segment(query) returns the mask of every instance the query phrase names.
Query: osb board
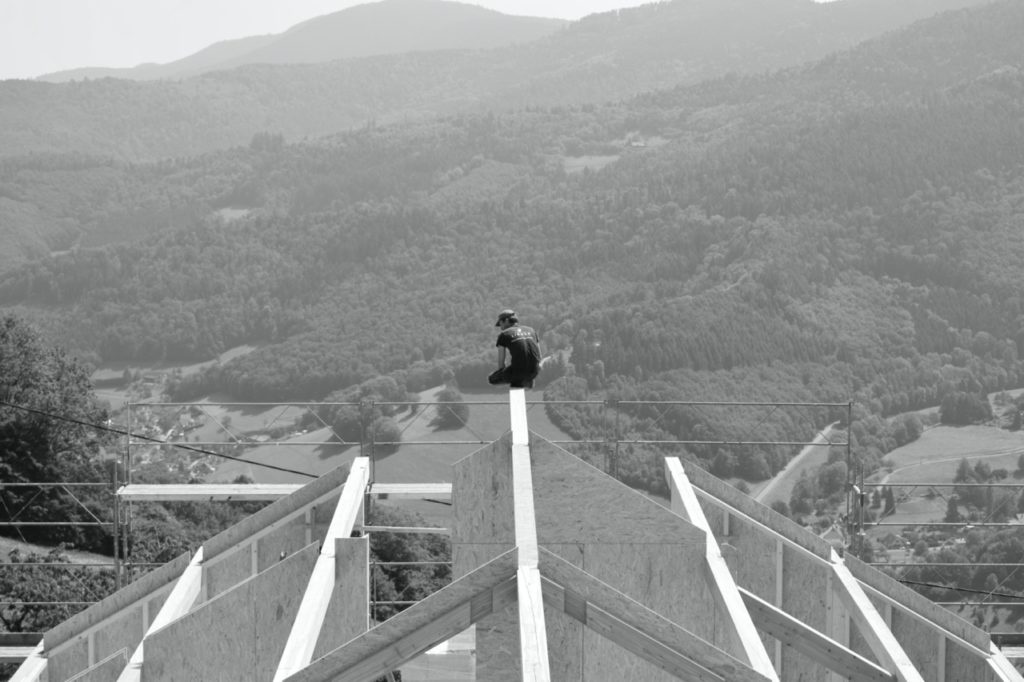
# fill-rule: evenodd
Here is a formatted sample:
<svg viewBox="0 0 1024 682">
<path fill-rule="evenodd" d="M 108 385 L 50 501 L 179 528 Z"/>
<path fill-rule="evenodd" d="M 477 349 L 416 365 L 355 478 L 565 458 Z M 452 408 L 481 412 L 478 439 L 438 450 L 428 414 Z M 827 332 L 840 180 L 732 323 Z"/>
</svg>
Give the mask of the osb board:
<svg viewBox="0 0 1024 682">
<path fill-rule="evenodd" d="M 990 645 L 990 639 L 987 633 L 956 614 L 939 606 L 913 590 L 895 580 L 881 571 L 869 566 L 851 555 L 846 555 L 845 560 L 846 566 L 857 580 L 865 585 L 865 593 L 875 589 L 896 604 L 895 609 L 908 610 L 921 616 L 934 623 L 935 627 L 944 629 L 979 649 L 986 651 Z"/>
<path fill-rule="evenodd" d="M 429 648 L 465 630 L 472 623 L 474 609 L 478 615 L 486 612 L 497 603 L 499 609 L 514 605 L 515 581 L 518 559 L 516 551 L 512 550 L 469 574 L 461 577 L 412 606 L 315 661 L 288 678 L 297 682 L 317 682 L 343 677 L 347 679 L 376 679 L 390 665 L 400 667 L 402 659 L 412 658 Z"/>
<path fill-rule="evenodd" d="M 285 523 L 259 539 L 257 554 L 257 563 L 258 571 L 262 571 L 317 540 L 313 538 L 307 541 L 306 534 L 307 524 L 303 515 Z"/>
<path fill-rule="evenodd" d="M 144 630 L 142 603 L 138 605 L 128 610 L 116 619 L 106 624 L 94 633 L 94 660 L 99 661 L 120 650 L 127 648 L 130 654 L 136 647 L 141 640 Z M 150 618 L 155 617 L 155 612 L 150 612 Z"/>
<path fill-rule="evenodd" d="M 712 640 L 715 632 L 714 601 L 710 598 L 704 567 L 705 535 L 682 518 L 543 439 L 532 436 L 530 449 L 538 543 L 646 606 L 659 611 L 701 637 Z M 511 546 L 515 537 L 510 444 L 508 436 L 455 464 L 453 491 L 453 551 L 456 577 L 463 574 Z M 577 680 L 587 664 L 602 675 L 591 679 L 628 680 L 637 667 L 651 667 L 606 642 L 601 636 L 584 636 L 582 627 L 545 607 L 545 617 L 549 627 L 549 653 L 552 669 Z M 518 621 L 514 609 L 485 618 L 477 624 L 478 679 L 518 679 Z M 573 641 L 581 643 L 575 650 L 560 644 Z M 655 680 L 673 678 L 655 670 Z"/>
<path fill-rule="evenodd" d="M 453 474 L 452 540 L 453 556 L 453 578 L 458 578 L 506 551 L 514 546 L 514 502 L 512 492 L 511 435 L 507 435 L 500 439 L 455 463 Z"/>
<path fill-rule="evenodd" d="M 591 630 L 584 627 L 583 649 L 585 653 L 583 659 L 583 675 L 578 682 L 621 682 L 626 680 L 637 681 L 678 682 L 678 678 L 612 642 Z"/>
<path fill-rule="evenodd" d="M 160 567 L 148 573 L 99 602 L 59 624 L 44 635 L 45 647 L 47 651 L 54 651 L 64 642 L 143 600 L 159 590 L 170 591 L 172 585 L 189 565 L 190 555 L 186 552 Z"/>
<path fill-rule="evenodd" d="M 332 492 L 341 490 L 348 476 L 348 466 L 341 466 L 318 478 L 290 495 L 274 502 L 218 534 L 204 543 L 204 558 L 208 561 L 243 542 L 252 535 L 259 532 L 292 514 L 300 512 L 306 506 L 322 502 L 321 498 L 327 499 Z"/>
<path fill-rule="evenodd" d="M 939 642 L 941 630 L 934 628 L 914 617 L 903 613 L 898 609 L 894 609 L 890 626 L 891 631 L 915 667 L 921 674 L 925 680 L 937 680 L 939 667 L 943 663 L 939 656 Z M 949 681 L 965 682 L 983 678 L 970 675 L 965 677 L 946 677 Z M 974 667 L 980 667 L 981 659 L 977 657 L 974 661 Z"/>
<path fill-rule="evenodd" d="M 80 673 L 80 677 L 75 678 L 75 682 L 116 682 L 127 664 L 128 657 L 131 655 L 131 650 L 121 650 L 117 655 L 112 657 L 105 661 L 98 663 L 82 673 Z"/>
<path fill-rule="evenodd" d="M 147 610 L 148 614 L 147 627 L 154 620 L 170 594 L 171 590 L 167 590 L 156 593 L 147 603 Z"/>
<path fill-rule="evenodd" d="M 242 545 L 231 552 L 219 557 L 217 561 L 208 565 L 203 565 L 202 577 L 204 588 L 203 593 L 207 601 L 212 599 L 242 582 L 252 577 L 252 542 Z"/>
<path fill-rule="evenodd" d="M 88 648 L 87 636 L 82 636 L 68 642 L 58 651 L 47 654 L 47 663 L 46 667 L 47 679 L 51 682 L 63 681 L 89 667 Z"/>
<path fill-rule="evenodd" d="M 782 588 L 782 609 L 807 625 L 822 633 L 827 633 L 829 615 L 830 567 L 812 559 L 800 550 L 784 544 L 783 549 Z M 810 680 L 827 679 L 828 670 L 791 647 L 782 647 L 782 665 L 780 678 L 786 680 Z"/>
<path fill-rule="evenodd" d="M 255 681 L 272 679 L 318 553 L 318 545 L 312 544 L 215 598 L 150 636 L 146 642 L 142 678 L 148 682 L 184 680 Z"/>
<path fill-rule="evenodd" d="M 369 537 L 364 536 L 359 538 L 344 538 L 337 540 L 335 582 L 313 657 L 318 658 L 368 630 L 369 595 Z"/>
<path fill-rule="evenodd" d="M 759 526 L 745 519 L 734 517 L 730 519 L 730 534 L 726 540 L 721 541 L 719 547 L 732 573 L 736 584 L 772 604 L 776 605 L 777 579 L 777 557 L 779 540 Z"/>
<path fill-rule="evenodd" d="M 687 462 L 683 467 L 692 484 L 697 488 L 718 501 L 719 505 L 725 505 L 747 516 L 819 557 L 828 560 L 831 556 L 832 548 L 830 544 L 806 528 L 801 526 L 792 520 L 778 513 L 694 464 Z M 706 495 L 698 494 L 702 499 Z"/>
</svg>

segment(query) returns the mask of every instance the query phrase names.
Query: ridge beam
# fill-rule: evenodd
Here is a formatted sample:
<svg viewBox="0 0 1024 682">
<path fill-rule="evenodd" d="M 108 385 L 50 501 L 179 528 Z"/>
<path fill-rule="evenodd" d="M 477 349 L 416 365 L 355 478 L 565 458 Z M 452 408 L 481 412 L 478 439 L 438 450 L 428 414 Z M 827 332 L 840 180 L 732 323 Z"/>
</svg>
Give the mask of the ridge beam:
<svg viewBox="0 0 1024 682">
<path fill-rule="evenodd" d="M 350 537 L 362 510 L 364 497 L 369 480 L 369 458 L 361 457 L 354 460 L 343 488 L 311 575 L 301 601 L 273 680 L 278 682 L 307 666 L 312 659 L 335 586 L 337 546 L 337 540 Z"/>
<path fill-rule="evenodd" d="M 551 678 L 549 664 L 542 584 L 538 566 L 539 558 L 527 419 L 524 389 L 516 388 L 509 391 L 510 417 L 512 436 L 512 484 L 514 500 L 514 514 L 515 536 L 518 554 L 517 585 L 521 669 L 523 682 L 549 682 Z"/>
<path fill-rule="evenodd" d="M 887 670 L 891 670 L 900 682 L 924 682 L 923 678 L 871 602 L 859 583 L 833 549 L 831 564 L 834 588 L 845 606 L 863 638 L 876 658 Z"/>
<path fill-rule="evenodd" d="M 126 666 L 118 677 L 116 682 L 136 682 L 141 679 L 141 670 L 143 665 L 145 640 L 151 634 L 188 613 L 200 595 L 202 587 L 202 572 L 203 548 L 200 546 L 174 586 L 128 661 Z"/>
<path fill-rule="evenodd" d="M 738 589 L 752 617 L 756 618 L 756 625 L 764 632 L 830 670 L 853 682 L 868 681 L 884 682 L 897 680 L 895 675 L 807 625 L 794 617 L 743 588 Z"/>
<path fill-rule="evenodd" d="M 671 491 L 671 510 L 705 533 L 706 543 L 704 566 L 717 609 L 725 615 L 728 629 L 726 635 L 736 652 L 742 652 L 742 659 L 751 667 L 772 680 L 778 680 L 772 661 L 764 647 L 731 573 L 726 563 L 694 490 L 678 458 L 665 458 L 666 477 Z"/>
<path fill-rule="evenodd" d="M 732 682 L 769 682 L 773 679 L 758 671 L 726 652 L 545 549 L 541 548 L 540 568 L 549 605 L 560 609 L 602 636 L 655 665 L 683 679 L 709 681 L 728 680 Z"/>
</svg>

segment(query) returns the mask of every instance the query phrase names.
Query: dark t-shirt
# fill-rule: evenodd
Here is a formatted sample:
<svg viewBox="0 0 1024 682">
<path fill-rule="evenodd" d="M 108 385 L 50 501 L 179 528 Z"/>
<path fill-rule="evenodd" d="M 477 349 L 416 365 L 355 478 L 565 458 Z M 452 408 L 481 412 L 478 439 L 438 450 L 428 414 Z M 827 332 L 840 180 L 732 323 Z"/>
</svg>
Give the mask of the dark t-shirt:
<svg viewBox="0 0 1024 682">
<path fill-rule="evenodd" d="M 530 372 L 537 370 L 540 366 L 541 356 L 539 345 L 539 337 L 533 328 L 517 325 L 501 331 L 498 337 L 496 346 L 507 348 L 511 359 L 510 368 L 515 371 Z"/>
</svg>

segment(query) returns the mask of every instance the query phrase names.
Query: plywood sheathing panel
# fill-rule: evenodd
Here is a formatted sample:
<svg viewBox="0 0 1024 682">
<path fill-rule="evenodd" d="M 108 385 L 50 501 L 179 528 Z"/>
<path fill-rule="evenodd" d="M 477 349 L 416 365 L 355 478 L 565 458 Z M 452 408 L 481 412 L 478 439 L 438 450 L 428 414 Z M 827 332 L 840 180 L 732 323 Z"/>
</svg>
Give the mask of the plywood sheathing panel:
<svg viewBox="0 0 1024 682">
<path fill-rule="evenodd" d="M 205 561 L 212 561 L 221 553 L 231 549 L 253 537 L 258 537 L 268 528 L 293 514 L 301 513 L 305 508 L 315 504 L 321 504 L 332 497 L 336 498 L 345 482 L 348 474 L 348 466 L 336 468 L 305 486 L 294 493 L 267 506 L 210 539 L 203 545 Z"/>
<path fill-rule="evenodd" d="M 287 682 L 319 682 L 323 680 L 360 680 L 375 679 L 425 650 L 461 632 L 486 614 L 497 604 L 499 609 L 515 606 L 517 559 L 517 551 L 511 550 L 472 572 L 461 577 L 402 612 L 313 662 L 302 670 L 287 678 Z"/>
<path fill-rule="evenodd" d="M 94 633 L 94 661 L 100 661 L 126 648 L 129 656 L 142 639 L 145 629 L 142 605 L 139 603 L 138 607 L 129 609 L 120 617 L 112 621 Z"/>
<path fill-rule="evenodd" d="M 44 634 L 44 648 L 50 653 L 77 635 L 97 626 L 103 621 L 136 604 L 141 610 L 141 603 L 160 589 L 169 592 L 170 586 L 183 572 L 190 560 L 190 553 L 184 553 L 157 569 L 146 574 L 132 583 L 53 628 Z"/>
<path fill-rule="evenodd" d="M 223 553 L 218 562 L 209 565 L 203 564 L 203 589 L 200 597 L 205 601 L 213 599 L 253 576 L 252 541 L 241 545 L 231 552 Z"/>
<path fill-rule="evenodd" d="M 96 664 L 79 674 L 81 676 L 75 677 L 75 682 L 117 682 L 118 678 L 125 667 L 127 662 L 127 658 L 130 652 L 126 649 L 122 649 L 113 655 L 106 657 Z"/>
<path fill-rule="evenodd" d="M 257 570 L 262 571 L 269 567 L 274 565 L 289 555 L 298 551 L 314 540 L 318 543 L 322 541 L 322 537 L 307 541 L 306 532 L 306 519 L 301 515 L 279 526 L 273 531 L 260 538 L 258 545 L 257 558 Z"/>
<path fill-rule="evenodd" d="M 941 607 L 880 571 L 869 566 L 852 556 L 847 555 L 844 561 L 851 573 L 857 580 L 888 598 L 895 608 L 915 613 L 973 646 L 981 652 L 987 652 L 991 642 L 988 634 L 957 615 Z"/>
<path fill-rule="evenodd" d="M 65 643 L 57 652 L 47 654 L 46 676 L 44 679 L 54 682 L 66 680 L 89 667 L 89 645 L 86 637 L 82 636 Z"/>
<path fill-rule="evenodd" d="M 367 631 L 369 607 L 369 536 L 357 538 L 344 538 L 337 540 L 335 561 L 336 571 L 335 584 L 313 656 L 318 658 Z"/>
<path fill-rule="evenodd" d="M 708 590 L 704 569 L 705 535 L 678 516 L 547 441 L 532 435 L 530 446 L 538 543 L 649 608 L 668 611 L 664 615 L 710 641 L 715 635 L 714 602 Z M 511 456 L 511 443 L 508 436 L 456 463 L 453 487 L 453 554 L 455 575 L 463 574 L 514 543 Z M 549 653 L 553 675 L 567 675 L 566 679 L 577 679 L 589 670 L 600 670 L 602 677 L 583 679 L 627 679 L 632 669 L 646 665 L 629 660 L 628 652 L 609 646 L 606 640 L 546 608 L 544 617 L 551 627 Z M 483 679 L 518 679 L 518 624 L 513 612 L 492 615 L 477 624 L 478 678 Z M 652 679 L 671 679 L 666 673 L 651 670 Z"/>
<path fill-rule="evenodd" d="M 271 680 L 318 552 L 317 544 L 312 544 L 200 606 L 149 637 L 146 646 L 141 678 L 147 682 L 182 680 L 258 681 Z"/>
<path fill-rule="evenodd" d="M 455 463 L 453 474 L 452 539 L 453 579 L 458 579 L 512 548 L 515 542 L 514 505 L 512 486 L 511 433 Z M 499 611 L 478 621 L 476 625 L 477 678 L 497 682 L 519 680 L 519 629 L 517 612 L 514 607 Z M 491 652 L 486 656 L 480 656 L 481 651 Z"/>
<path fill-rule="evenodd" d="M 747 495 L 695 465 L 687 463 L 685 472 L 697 490 L 706 514 L 710 517 L 708 508 L 704 503 L 710 503 L 714 507 L 727 506 L 743 514 L 826 561 L 831 557 L 832 547 L 829 543 L 790 519 L 757 502 Z M 732 527 L 733 519 L 729 519 Z"/>
<path fill-rule="evenodd" d="M 941 630 L 918 619 L 911 617 L 894 608 L 890 624 L 890 628 L 905 652 L 925 680 L 940 680 L 939 669 L 946 664 L 940 656 L 939 645 Z M 984 679 L 973 675 L 965 677 L 947 677 L 948 681 L 967 682 Z M 974 667 L 980 670 L 984 668 L 982 658 L 979 657 Z"/>
<path fill-rule="evenodd" d="M 799 550 L 783 544 L 782 579 L 782 610 L 822 633 L 828 633 L 830 577 L 830 566 L 815 561 Z M 780 678 L 784 680 L 809 680 L 828 679 L 828 670 L 792 647 L 783 647 Z M 774 572 L 774 562 L 771 570 Z"/>
</svg>

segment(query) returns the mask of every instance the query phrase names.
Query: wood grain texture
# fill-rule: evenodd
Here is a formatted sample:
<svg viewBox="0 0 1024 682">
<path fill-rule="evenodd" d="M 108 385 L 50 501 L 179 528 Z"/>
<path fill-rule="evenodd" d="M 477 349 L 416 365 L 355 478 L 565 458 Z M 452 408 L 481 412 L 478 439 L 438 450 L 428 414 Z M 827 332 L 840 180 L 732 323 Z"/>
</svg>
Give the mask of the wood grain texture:
<svg viewBox="0 0 1024 682">
<path fill-rule="evenodd" d="M 336 579 L 324 621 L 314 653 L 314 658 L 320 657 L 367 631 L 369 626 L 369 537 L 345 538 L 337 540 L 335 563 Z"/>
<path fill-rule="evenodd" d="M 544 578 L 586 603 L 586 626 L 649 661 L 658 664 L 672 661 L 674 666 L 691 665 L 690 674 L 696 675 L 700 667 L 726 680 L 766 682 L 770 679 L 707 641 L 595 578 L 588 573 L 564 561 L 549 551 L 542 549 L 540 560 L 541 572 Z M 612 679 L 605 673 L 599 679 Z"/>
<path fill-rule="evenodd" d="M 178 579 L 190 561 L 190 553 L 184 553 L 166 564 L 148 573 L 132 583 L 46 632 L 44 636 L 44 645 L 47 652 L 54 652 L 65 642 L 101 625 L 105 620 L 114 617 L 127 608 L 141 608 L 142 601 L 151 598 L 157 591 L 169 592 L 173 583 Z"/>
<path fill-rule="evenodd" d="M 712 594 L 715 610 L 714 618 L 715 628 L 712 643 L 735 656 L 771 679 L 777 679 L 772 663 L 748 612 L 718 545 L 715 536 L 679 459 L 666 457 L 666 477 L 670 485 L 672 510 L 705 533 L 705 564 L 708 586 Z"/>
<path fill-rule="evenodd" d="M 316 560 L 318 546 L 309 546 L 199 606 L 185 616 L 149 636 L 146 642 L 142 679 L 147 682 L 181 680 L 263 681 L 271 679 L 293 621 L 302 593 Z"/>
<path fill-rule="evenodd" d="M 310 682 L 324 680 L 358 680 L 375 679 L 466 628 L 479 618 L 515 603 L 517 560 L 517 552 L 510 550 L 476 570 L 464 576 L 381 624 L 313 662 L 303 670 L 287 678 L 287 682 Z"/>
<path fill-rule="evenodd" d="M 348 475 L 348 467 L 339 467 L 304 486 L 294 493 L 271 504 L 216 535 L 204 543 L 204 554 L 207 562 L 214 562 L 221 553 L 230 549 L 241 543 L 256 539 L 269 532 L 283 522 L 304 514 L 305 509 L 312 505 L 322 503 L 332 497 L 338 495 Z"/>
</svg>

